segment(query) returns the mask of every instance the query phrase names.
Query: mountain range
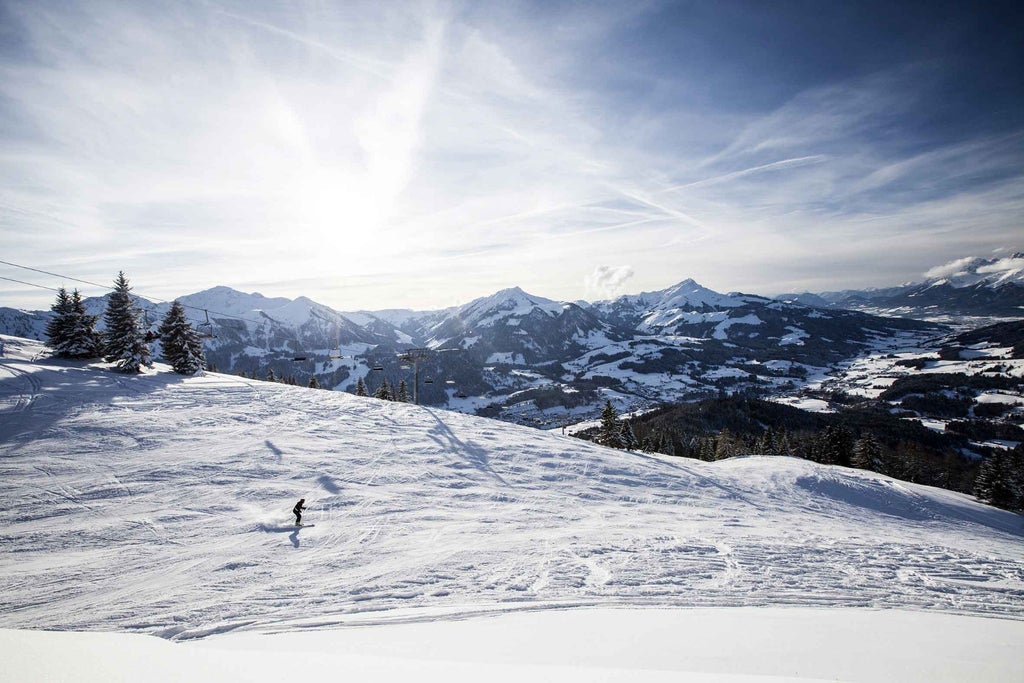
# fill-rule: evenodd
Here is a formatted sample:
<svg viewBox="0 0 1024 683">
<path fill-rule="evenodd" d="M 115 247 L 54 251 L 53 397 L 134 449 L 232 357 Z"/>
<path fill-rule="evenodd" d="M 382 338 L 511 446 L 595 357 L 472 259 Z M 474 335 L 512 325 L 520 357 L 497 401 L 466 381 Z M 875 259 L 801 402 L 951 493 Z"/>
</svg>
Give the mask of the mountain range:
<svg viewBox="0 0 1024 683">
<path fill-rule="evenodd" d="M 372 392 L 385 377 L 390 385 L 405 380 L 421 402 L 528 424 L 553 425 L 591 417 L 607 399 L 626 412 L 661 403 L 737 391 L 779 394 L 794 391 L 833 368 L 896 338 L 919 341 L 946 331 L 933 320 L 954 315 L 1009 315 L 1022 311 L 1012 303 L 1024 295 L 1021 272 L 1024 254 L 998 260 L 968 259 L 931 272 L 929 281 L 897 288 L 769 297 L 711 291 L 689 278 L 669 288 L 592 303 L 554 301 L 513 287 L 450 309 L 422 312 L 406 310 L 340 312 L 305 297 L 290 299 L 217 287 L 178 298 L 204 337 L 208 364 L 221 371 L 263 377 L 270 371 L 305 384 L 314 374 L 321 386 L 352 393 L 361 377 Z M 0 308 L 0 333 L 42 340 L 48 313 Z M 138 299 L 148 325 L 154 329 L 170 305 Z M 96 315 L 105 309 L 106 297 L 86 299 L 87 308 Z M 400 356 L 410 348 L 421 348 L 415 370 Z"/>
<path fill-rule="evenodd" d="M 1024 317 L 1024 252 L 1017 252 L 1008 257 L 992 258 L 968 257 L 928 270 L 925 281 L 887 288 L 779 295 L 778 299 L 826 308 L 840 308 L 886 315 L 942 320 L 966 316 Z"/>
</svg>

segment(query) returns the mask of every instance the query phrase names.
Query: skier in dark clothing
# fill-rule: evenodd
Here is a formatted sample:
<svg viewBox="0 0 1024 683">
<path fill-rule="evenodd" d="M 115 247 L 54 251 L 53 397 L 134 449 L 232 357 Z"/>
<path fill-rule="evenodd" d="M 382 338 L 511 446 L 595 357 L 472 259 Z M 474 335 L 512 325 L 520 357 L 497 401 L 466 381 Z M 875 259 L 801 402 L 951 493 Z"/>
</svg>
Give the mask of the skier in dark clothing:
<svg viewBox="0 0 1024 683">
<path fill-rule="evenodd" d="M 304 505 L 305 499 L 303 498 L 298 501 L 293 509 L 293 513 L 296 517 L 295 525 L 300 527 L 301 523 L 301 511 L 306 509 Z"/>
</svg>

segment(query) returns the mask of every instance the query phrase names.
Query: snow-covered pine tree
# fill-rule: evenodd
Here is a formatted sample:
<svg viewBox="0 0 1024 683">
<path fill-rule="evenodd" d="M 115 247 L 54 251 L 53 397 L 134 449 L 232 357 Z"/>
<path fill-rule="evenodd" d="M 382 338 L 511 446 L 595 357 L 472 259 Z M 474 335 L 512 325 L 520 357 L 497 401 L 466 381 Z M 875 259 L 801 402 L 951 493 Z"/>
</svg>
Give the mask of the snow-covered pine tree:
<svg viewBox="0 0 1024 683">
<path fill-rule="evenodd" d="M 723 460 L 735 456 L 737 453 L 738 448 L 734 437 L 728 428 L 723 428 L 719 434 L 716 440 L 714 455 L 715 460 Z"/>
<path fill-rule="evenodd" d="M 630 421 L 627 420 L 622 422 L 622 426 L 620 432 L 620 439 L 623 448 L 630 451 L 637 450 L 639 443 Z"/>
<path fill-rule="evenodd" d="M 374 397 L 379 399 L 386 400 L 391 400 L 391 392 L 387 382 L 386 378 L 383 378 L 380 386 L 376 392 L 375 391 Z"/>
<path fill-rule="evenodd" d="M 273 368 L 268 368 L 265 378 L 266 381 L 271 382 L 277 382 L 278 380 Z"/>
<path fill-rule="evenodd" d="M 397 391 L 395 400 L 399 402 L 410 402 L 410 397 L 408 391 L 407 385 L 404 379 L 401 379 Z"/>
<path fill-rule="evenodd" d="M 73 313 L 73 327 L 72 336 L 73 340 L 69 348 L 70 357 L 77 358 L 100 358 L 104 352 L 104 344 L 103 337 L 95 328 L 98 316 L 88 314 L 79 291 L 76 289 L 72 291 L 71 298 Z"/>
<path fill-rule="evenodd" d="M 316 376 L 317 375 L 311 375 L 307 387 L 313 389 L 318 389 L 322 388 Z"/>
<path fill-rule="evenodd" d="M 174 371 L 180 374 L 194 374 L 203 369 L 205 362 L 204 353 L 201 340 L 198 334 L 186 317 L 184 309 L 178 301 L 174 301 L 163 320 L 158 330 L 164 358 L 172 367 Z"/>
<path fill-rule="evenodd" d="M 360 396 L 368 396 L 366 389 L 365 383 L 362 377 L 359 377 L 357 381 L 356 390 L 355 395 Z"/>
<path fill-rule="evenodd" d="M 71 297 L 63 286 L 58 291 L 55 302 L 51 306 L 51 310 L 54 315 L 47 323 L 45 330 L 48 344 L 58 356 L 66 357 L 66 350 L 72 338 L 74 321 Z"/>
<path fill-rule="evenodd" d="M 601 424 L 597 442 L 603 445 L 616 448 L 622 448 L 622 443 L 620 437 L 621 428 L 617 411 L 611 403 L 610 400 L 606 400 L 606 404 L 601 414 Z"/>
<path fill-rule="evenodd" d="M 151 365 L 151 354 L 139 322 L 139 312 L 130 295 L 130 286 L 122 270 L 118 275 L 114 284 L 114 291 L 110 296 L 104 316 L 106 327 L 105 361 L 114 363 L 119 371 L 127 373 L 138 373 L 143 365 Z"/>
</svg>

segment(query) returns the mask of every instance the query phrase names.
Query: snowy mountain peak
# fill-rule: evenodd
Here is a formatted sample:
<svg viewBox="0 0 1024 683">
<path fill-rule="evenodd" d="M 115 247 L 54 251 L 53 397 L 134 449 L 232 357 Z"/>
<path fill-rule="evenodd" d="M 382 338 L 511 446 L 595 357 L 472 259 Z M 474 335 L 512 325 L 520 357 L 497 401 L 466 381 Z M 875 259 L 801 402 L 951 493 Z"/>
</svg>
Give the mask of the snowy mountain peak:
<svg viewBox="0 0 1024 683">
<path fill-rule="evenodd" d="M 968 257 L 955 260 L 931 269 L 925 273 L 926 281 L 925 286 L 949 285 L 958 288 L 981 285 L 995 287 L 1010 283 L 1024 284 L 1024 252 L 1014 252 L 1011 256 L 994 258 Z"/>
<path fill-rule="evenodd" d="M 490 296 L 477 299 L 459 309 L 457 316 L 467 325 L 473 327 L 484 327 L 492 325 L 500 320 L 525 317 L 537 309 L 548 316 L 557 316 L 564 308 L 566 304 L 541 297 L 528 294 L 518 286 L 501 290 Z"/>
<path fill-rule="evenodd" d="M 673 308 L 682 309 L 689 309 L 702 308 L 708 306 L 718 308 L 730 308 L 742 305 L 747 302 L 741 295 L 731 294 L 722 294 L 704 287 L 692 279 L 688 279 L 663 291 L 661 301 L 657 307 L 661 309 Z"/>
<path fill-rule="evenodd" d="M 259 293 L 246 293 L 224 286 L 219 286 L 177 298 L 183 305 L 231 316 L 241 316 L 245 317 L 254 316 L 260 311 L 268 312 L 289 304 L 291 300 L 283 297 L 269 298 Z"/>
</svg>

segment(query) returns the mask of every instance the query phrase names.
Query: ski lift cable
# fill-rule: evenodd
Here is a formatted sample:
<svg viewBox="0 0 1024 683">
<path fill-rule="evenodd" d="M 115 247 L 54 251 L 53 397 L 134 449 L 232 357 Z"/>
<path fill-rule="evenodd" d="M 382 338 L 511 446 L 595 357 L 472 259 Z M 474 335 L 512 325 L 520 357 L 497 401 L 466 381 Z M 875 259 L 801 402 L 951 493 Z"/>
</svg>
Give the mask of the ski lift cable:
<svg viewBox="0 0 1024 683">
<path fill-rule="evenodd" d="M 6 265 L 86 284 L 113 292 L 114 288 L 108 285 L 103 285 L 86 280 L 1 260 L 0 264 Z M 241 316 L 216 311 L 212 311 L 215 315 L 244 321 L 259 325 L 265 324 L 266 321 L 259 321 Z M 56 288 L 25 282 L 11 278 L 0 276 L 1 279 L 19 283 L 53 291 L 60 291 Z M 144 296 L 136 291 L 136 296 L 147 300 L 153 303 L 172 303 L 169 301 L 153 297 Z M 210 310 L 178 302 L 184 308 L 205 312 L 208 318 Z"/>
<path fill-rule="evenodd" d="M 114 289 L 106 285 L 101 285 L 93 282 L 72 277 L 47 271 L 22 265 L 0 260 L 0 264 L 2 264 L 31 271 L 78 282 L 106 289 Z"/>
<path fill-rule="evenodd" d="M 61 291 L 59 289 L 38 284 L 24 281 L 2 276 L 0 276 L 0 279 L 21 284 L 57 292 Z"/>
</svg>

